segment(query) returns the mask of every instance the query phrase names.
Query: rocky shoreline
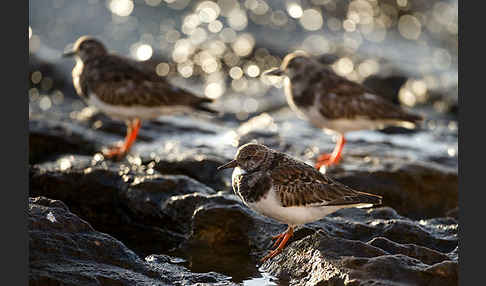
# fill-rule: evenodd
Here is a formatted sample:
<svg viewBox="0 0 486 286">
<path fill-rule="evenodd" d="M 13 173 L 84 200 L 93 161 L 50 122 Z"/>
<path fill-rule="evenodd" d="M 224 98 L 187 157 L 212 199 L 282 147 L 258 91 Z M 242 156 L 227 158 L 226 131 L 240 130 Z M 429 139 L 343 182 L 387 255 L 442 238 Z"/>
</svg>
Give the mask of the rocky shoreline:
<svg viewBox="0 0 486 286">
<path fill-rule="evenodd" d="M 417 130 L 413 132 L 369 131 L 350 136 L 342 164 L 326 171 L 340 181 L 359 190 L 384 196 L 383 206 L 367 210 L 357 209 L 341 210 L 317 222 L 300 227 L 281 254 L 261 265 L 258 261 L 271 247 L 270 236 L 283 231 L 285 226 L 247 209 L 232 192 L 230 187 L 231 171 L 216 172 L 216 167 L 230 159 L 239 145 L 255 140 L 277 150 L 284 151 L 310 163 L 320 151 L 332 149 L 332 138 L 298 119 L 285 108 L 253 117 L 241 123 L 223 117 L 215 118 L 177 116 L 143 123 L 139 140 L 128 157 L 118 162 L 104 160 L 97 152 L 103 147 L 124 137 L 124 126 L 86 108 L 74 114 L 62 111 L 58 113 L 32 113 L 29 122 L 29 214 L 30 285 L 192 285 L 196 283 L 207 285 L 244 285 L 248 280 L 268 275 L 277 285 L 458 285 L 458 189 L 457 156 L 448 156 L 447 147 L 457 144 L 457 134 L 444 127 Z"/>
</svg>

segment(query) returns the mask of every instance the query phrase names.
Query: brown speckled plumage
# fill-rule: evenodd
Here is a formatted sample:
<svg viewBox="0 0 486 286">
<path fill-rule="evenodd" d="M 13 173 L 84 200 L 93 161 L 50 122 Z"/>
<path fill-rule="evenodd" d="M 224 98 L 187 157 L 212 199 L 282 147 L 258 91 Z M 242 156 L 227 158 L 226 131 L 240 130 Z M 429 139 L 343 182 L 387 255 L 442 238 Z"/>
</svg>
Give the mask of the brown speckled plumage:
<svg viewBox="0 0 486 286">
<path fill-rule="evenodd" d="M 78 55 L 83 64 L 77 63 L 82 67 L 75 67 L 73 73 L 74 83 L 79 95 L 87 99 L 91 94 L 96 94 L 97 98 L 103 102 L 112 105 L 124 106 L 128 107 L 133 106 L 160 107 L 181 106 L 185 106 L 206 111 L 213 112 L 208 108 L 203 106 L 202 104 L 211 102 L 211 99 L 196 96 L 189 92 L 168 83 L 166 79 L 157 75 L 154 71 L 148 69 L 143 63 L 135 61 L 131 59 L 108 53 L 102 44 L 97 40 L 89 38 L 81 38 L 74 46 L 87 45 L 91 45 L 94 47 L 83 55 Z M 77 76 L 80 80 L 75 80 Z"/>
<path fill-rule="evenodd" d="M 327 66 L 310 57 L 302 56 L 293 57 L 290 55 L 286 64 L 285 69 L 290 81 L 293 100 L 298 108 L 306 108 L 315 103 L 316 97 L 319 98 L 320 106 L 319 110 L 324 117 L 330 119 L 351 119 L 359 117 L 364 117 L 373 120 L 395 120 L 415 122 L 422 120 L 420 116 L 408 112 L 402 108 L 375 94 L 375 92 L 364 86 L 338 75 Z"/>
<path fill-rule="evenodd" d="M 137 137 L 142 120 L 153 119 L 163 115 L 168 115 L 183 112 L 191 112 L 195 110 L 200 110 L 212 113 L 217 113 L 203 104 L 213 101 L 207 98 L 198 97 L 182 89 L 169 84 L 165 79 L 156 75 L 155 71 L 150 69 L 142 63 L 113 54 L 109 54 L 101 42 L 88 36 L 83 36 L 76 41 L 71 51 L 66 52 L 63 56 L 75 56 L 76 64 L 72 71 L 73 83 L 78 95 L 84 99 L 88 105 L 92 105 L 114 119 L 125 120 L 127 127 L 127 134 L 123 143 L 103 151 L 104 157 L 119 159 L 127 154 Z"/>
<path fill-rule="evenodd" d="M 218 169 L 233 168 L 232 182 L 233 190 L 247 206 L 260 213 L 288 225 L 287 231 L 272 238 L 275 240 L 274 246 L 278 246 L 260 260 L 264 262 L 281 252 L 293 234 L 295 226 L 316 221 L 340 209 L 352 207 L 368 207 L 381 203 L 381 197 L 376 195 L 356 191 L 334 180 L 310 166 L 285 154 L 268 148 L 263 145 L 250 143 L 242 146 L 238 149 L 235 159 L 219 167 Z"/>
<path fill-rule="evenodd" d="M 370 129 L 379 129 L 392 125 L 413 128 L 423 117 L 409 112 L 400 106 L 390 102 L 363 85 L 349 80 L 336 74 L 329 66 L 324 64 L 303 51 L 296 51 L 285 56 L 280 67 L 271 69 L 263 73 L 267 75 L 283 76 L 285 95 L 290 108 L 302 118 L 307 120 L 316 127 L 328 131 L 332 131 L 338 135 L 334 149 L 331 153 L 324 153 L 317 157 L 315 168 L 319 169 L 323 166 L 330 166 L 336 164 L 340 161 L 343 147 L 346 141 L 344 137 L 345 132 Z"/>
<path fill-rule="evenodd" d="M 279 152 L 258 144 L 247 144 L 240 147 L 235 159 L 238 163 L 238 167 L 244 169 L 247 173 L 236 175 L 233 180 L 233 188 L 235 192 L 244 202 L 249 203 L 257 201 L 268 193 L 272 187 L 278 196 L 283 207 L 302 206 L 325 206 L 348 205 L 362 203 L 381 204 L 381 197 L 374 195 L 356 191 L 336 181 L 301 161 Z"/>
</svg>

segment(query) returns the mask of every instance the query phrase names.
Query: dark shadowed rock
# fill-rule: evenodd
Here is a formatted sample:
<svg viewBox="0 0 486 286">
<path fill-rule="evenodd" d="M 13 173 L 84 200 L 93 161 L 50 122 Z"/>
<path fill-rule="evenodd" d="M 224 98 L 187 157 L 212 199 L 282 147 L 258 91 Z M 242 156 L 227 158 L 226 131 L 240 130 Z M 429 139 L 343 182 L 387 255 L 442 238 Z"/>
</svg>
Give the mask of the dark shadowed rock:
<svg viewBox="0 0 486 286">
<path fill-rule="evenodd" d="M 58 122 L 54 122 L 34 120 L 29 120 L 29 162 L 31 164 L 43 161 L 57 155 L 69 153 L 75 153 L 85 155 L 94 154 L 97 150 L 98 146 L 92 141 L 86 138 L 85 133 L 73 128 L 70 123 L 63 124 Z"/>
<path fill-rule="evenodd" d="M 171 216 L 166 215 L 162 208 L 167 200 L 174 196 L 194 193 L 209 194 L 215 191 L 192 179 L 179 175 L 172 175 L 148 174 L 154 172 L 142 165 L 135 165 L 130 168 L 122 163 L 104 162 L 96 162 L 84 157 L 79 157 L 70 161 L 73 166 L 64 170 L 60 169 L 59 164 L 53 164 L 47 163 L 30 167 L 30 196 L 47 196 L 66 202 L 72 211 L 90 222 L 97 229 L 111 234 L 124 241 L 139 254 L 147 255 L 156 251 L 166 251 L 177 246 L 184 234 Z M 151 247 L 146 248 L 148 242 Z"/>
<path fill-rule="evenodd" d="M 330 172 L 330 174 L 335 174 L 335 178 L 347 185 L 365 192 L 369 192 L 382 195 L 384 197 L 383 204 L 392 207 L 401 214 L 414 218 L 446 216 L 448 212 L 458 207 L 458 178 L 457 171 L 434 163 L 427 162 L 411 162 L 407 163 L 398 161 L 394 164 L 384 164 L 376 167 L 350 171 L 345 170 L 340 172 Z"/>
<path fill-rule="evenodd" d="M 191 272 L 183 266 L 175 264 L 173 261 L 181 260 L 165 255 L 150 255 L 144 259 L 151 269 L 167 277 L 171 277 L 173 285 L 219 285 L 223 286 L 230 285 L 238 285 L 228 281 L 231 277 L 226 276 L 216 272 L 198 273 Z"/>
<path fill-rule="evenodd" d="M 173 285 L 187 285 L 187 283 L 207 283 L 211 285 L 232 285 L 227 281 L 229 277 L 215 273 L 192 273 L 184 267 L 172 264 L 169 256 L 163 256 L 156 260 L 153 255 L 144 261 L 122 243 L 109 235 L 94 230 L 90 224 L 70 212 L 65 204 L 57 200 L 53 200 L 43 197 L 29 198 L 28 218 L 29 226 L 29 285 Z"/>
<path fill-rule="evenodd" d="M 376 238 L 367 243 L 360 241 L 331 236 L 322 231 L 318 231 L 289 245 L 283 252 L 264 264 L 263 268 L 278 277 L 285 277 L 290 281 L 290 285 L 425 285 L 457 285 L 458 262 L 449 259 L 445 254 L 424 247 L 399 244 L 383 238 Z"/>
<path fill-rule="evenodd" d="M 445 260 L 449 260 L 449 257 L 447 255 L 435 250 L 424 247 L 414 244 L 400 244 L 392 241 L 384 237 L 377 237 L 368 242 L 369 244 L 377 247 L 382 249 L 391 254 L 403 254 L 409 257 L 418 259 L 426 264 L 430 265 L 441 262 Z"/>
</svg>

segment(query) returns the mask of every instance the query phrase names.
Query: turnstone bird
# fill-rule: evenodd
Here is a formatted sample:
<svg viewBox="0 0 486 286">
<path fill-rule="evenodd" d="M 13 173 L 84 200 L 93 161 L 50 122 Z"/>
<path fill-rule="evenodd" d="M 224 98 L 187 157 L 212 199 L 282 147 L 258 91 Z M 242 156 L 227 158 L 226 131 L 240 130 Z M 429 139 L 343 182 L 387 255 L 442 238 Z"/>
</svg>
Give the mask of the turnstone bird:
<svg viewBox="0 0 486 286">
<path fill-rule="evenodd" d="M 235 159 L 219 167 L 218 169 L 234 168 L 232 175 L 232 185 L 235 193 L 250 208 L 266 216 L 288 225 L 287 231 L 272 238 L 276 240 L 273 246 L 279 246 L 260 260 L 263 262 L 281 252 L 289 239 L 293 234 L 294 228 L 299 225 L 319 220 L 327 215 L 340 209 L 354 207 L 370 207 L 377 204 L 381 204 L 381 196 L 356 191 L 336 181 L 303 162 L 284 154 L 271 149 L 263 145 L 250 143 L 242 146 L 237 151 Z"/>
<path fill-rule="evenodd" d="M 381 97 L 364 85 L 354 82 L 336 74 L 330 67 L 321 63 L 303 51 L 296 51 L 285 56 L 279 68 L 273 68 L 263 73 L 268 76 L 283 76 L 285 95 L 290 108 L 302 118 L 306 119 L 315 126 L 326 131 L 337 133 L 338 139 L 332 154 L 324 153 L 318 157 L 315 167 L 319 169 L 323 165 L 329 166 L 338 163 L 341 158 L 342 149 L 345 143 L 344 134 L 347 132 L 366 129 L 380 129 L 390 125 L 399 125 L 407 127 L 414 127 L 416 123 L 422 120 L 421 116 L 409 113 L 401 107 Z"/>
<path fill-rule="evenodd" d="M 213 100 L 196 96 L 185 90 L 171 85 L 163 78 L 157 76 L 155 72 L 148 69 L 139 62 L 110 53 L 100 41 L 88 36 L 82 36 L 75 42 L 72 51 L 66 52 L 63 56 L 75 56 L 76 64 L 72 71 L 73 82 L 77 93 L 90 105 L 94 106 L 112 118 L 125 121 L 127 125 L 127 134 L 123 144 L 104 151 L 105 157 L 115 157 L 120 158 L 126 154 L 136 139 L 142 120 L 156 118 L 162 115 L 170 115 L 176 113 L 198 110 L 214 113 L 216 112 L 203 105 Z"/>
</svg>

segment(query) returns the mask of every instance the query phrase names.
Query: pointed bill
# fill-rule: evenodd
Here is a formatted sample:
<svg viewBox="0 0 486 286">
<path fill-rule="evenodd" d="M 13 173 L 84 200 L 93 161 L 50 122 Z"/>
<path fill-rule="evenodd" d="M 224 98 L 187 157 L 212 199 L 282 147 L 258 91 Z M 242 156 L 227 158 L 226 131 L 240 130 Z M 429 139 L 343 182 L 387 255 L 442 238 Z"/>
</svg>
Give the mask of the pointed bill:
<svg viewBox="0 0 486 286">
<path fill-rule="evenodd" d="M 237 166 L 237 161 L 235 160 L 233 160 L 225 164 L 218 167 L 217 169 L 219 170 L 229 168 L 233 168 Z"/>
<path fill-rule="evenodd" d="M 73 51 L 67 51 L 63 53 L 62 56 L 65 57 L 71 57 L 75 55 L 76 53 Z"/>
<path fill-rule="evenodd" d="M 268 70 L 263 73 L 263 76 L 280 76 L 284 73 L 283 72 L 280 68 L 276 67 L 274 68 L 272 68 Z"/>
</svg>

